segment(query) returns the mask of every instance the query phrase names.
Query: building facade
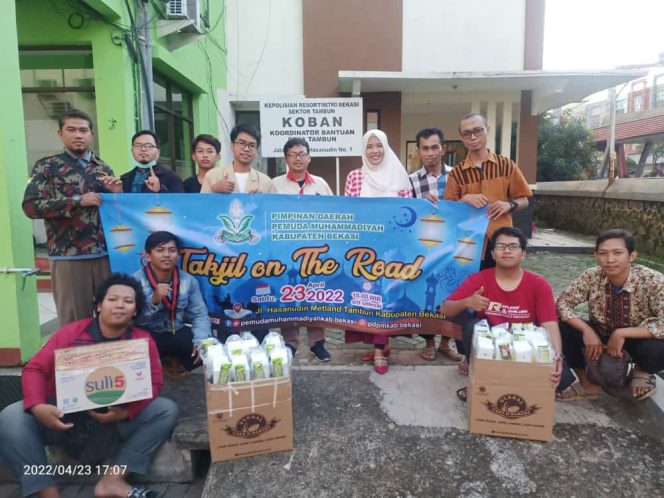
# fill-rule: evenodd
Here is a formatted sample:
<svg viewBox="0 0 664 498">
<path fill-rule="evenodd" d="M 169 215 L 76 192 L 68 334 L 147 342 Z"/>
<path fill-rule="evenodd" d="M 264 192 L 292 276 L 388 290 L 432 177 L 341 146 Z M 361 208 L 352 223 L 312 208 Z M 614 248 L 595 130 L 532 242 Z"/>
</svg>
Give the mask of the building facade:
<svg viewBox="0 0 664 498">
<path fill-rule="evenodd" d="M 226 86 L 225 10 L 224 1 L 186 0 L 172 2 L 133 0 L 17 0 L 6 2 L 0 34 L 4 76 L 0 84 L 3 113 L 0 118 L 0 222 L 5 227 L 0 245 L 0 268 L 32 268 L 34 264 L 33 238 L 38 245 L 45 237 L 40 222 L 31 223 L 21 212 L 22 194 L 32 166 L 37 159 L 60 151 L 63 147 L 57 136 L 58 117 L 67 109 L 78 108 L 89 113 L 95 122 L 95 151 L 120 175 L 133 167 L 129 138 L 138 130 L 153 127 L 161 141 L 161 161 L 184 178 L 194 173 L 190 145 L 196 133 L 220 134 L 220 111 L 216 103 L 216 91 Z M 27 279 L 24 287 L 20 273 L 0 273 L 0 309 L 7 323 L 0 334 L 0 364 L 11 365 L 30 357 L 41 344 L 34 279 Z"/>
</svg>

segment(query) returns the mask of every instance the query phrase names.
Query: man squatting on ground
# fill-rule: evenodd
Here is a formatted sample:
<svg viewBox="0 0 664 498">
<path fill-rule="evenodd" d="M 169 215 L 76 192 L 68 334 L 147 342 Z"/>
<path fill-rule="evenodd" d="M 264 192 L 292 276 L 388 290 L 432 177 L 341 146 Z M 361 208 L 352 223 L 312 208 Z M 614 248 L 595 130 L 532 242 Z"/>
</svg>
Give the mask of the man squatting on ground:
<svg viewBox="0 0 664 498">
<path fill-rule="evenodd" d="M 568 398 L 595 398 L 599 392 L 599 387 L 589 382 L 584 369 L 586 360 L 597 360 L 604 351 L 614 358 L 622 358 L 627 351 L 636 365 L 631 384 L 631 394 L 634 399 L 643 400 L 653 395 L 656 389 L 654 374 L 664 369 L 664 275 L 634 262 L 637 255 L 634 238 L 630 232 L 623 230 L 609 230 L 599 234 L 596 240 L 594 256 L 599 266 L 584 271 L 559 297 L 557 304 L 564 350 L 568 363 L 576 372 L 580 383 L 572 385 L 566 394 Z M 583 320 L 574 309 L 582 303 L 588 304 L 589 320 Z"/>
<path fill-rule="evenodd" d="M 96 156 L 90 147 L 94 137 L 91 118 L 84 112 L 73 109 L 63 114 L 59 121 L 58 135 L 65 147 L 62 153 L 40 159 L 35 164 L 25 191 L 22 206 L 23 210 L 28 217 L 34 219 L 44 219 L 47 237 L 48 254 L 51 261 L 51 276 L 53 287 L 53 294 L 60 326 L 88 317 L 90 313 L 90 300 L 101 283 L 110 273 L 106 243 L 98 210 L 101 203 L 100 192 L 122 192 L 122 185 L 109 166 Z"/>
<path fill-rule="evenodd" d="M 463 327 L 462 353 L 470 359 L 474 323 L 482 318 L 486 318 L 490 326 L 506 323 L 534 323 L 546 329 L 549 333 L 555 353 L 554 357 L 556 369 L 551 375 L 551 384 L 558 390 L 563 390 L 575 380 L 570 370 L 563 365 L 562 346 L 552 288 L 542 276 L 522 269 L 521 264 L 525 257 L 527 240 L 525 236 L 519 229 L 511 227 L 501 227 L 494 232 L 491 239 L 492 254 L 497 267 L 483 270 L 469 276 L 444 302 L 440 312 L 451 317 L 472 309 L 477 315 L 477 320 L 467 320 Z M 467 388 L 461 388 L 456 394 L 465 402 L 467 395 Z"/>
<path fill-rule="evenodd" d="M 198 351 L 202 340 L 212 337 L 210 321 L 207 308 L 195 278 L 176 267 L 182 245 L 179 238 L 167 231 L 158 231 L 149 235 L 145 242 L 145 253 L 148 263 L 133 275 L 141 284 L 146 302 L 146 308 L 143 317 L 139 323 L 141 327 L 149 331 L 156 343 L 160 354 L 165 359 L 164 368 L 167 375 L 176 378 L 185 376 L 200 363 Z"/>
<path fill-rule="evenodd" d="M 308 173 L 308 167 L 311 161 L 309 144 L 304 138 L 290 138 L 283 147 L 285 161 L 288 168 L 287 173 L 272 179 L 277 193 L 284 194 L 315 195 L 334 195 L 325 179 Z M 307 332 L 310 350 L 318 361 L 329 361 L 331 356 L 324 346 L 325 341 L 324 328 L 320 327 L 307 327 Z M 285 343 L 292 349 L 294 356 L 299 344 L 299 326 L 286 326 L 281 328 Z"/>
<path fill-rule="evenodd" d="M 41 498 L 53 498 L 59 496 L 54 477 L 47 474 L 27 473 L 25 469 L 44 467 L 48 464 L 44 446 L 67 446 L 71 432 L 77 429 L 55 404 L 55 351 L 62 348 L 77 347 L 112 341 L 143 338 L 148 338 L 153 398 L 110 407 L 107 411 L 90 410 L 86 413 L 100 424 L 114 424 L 121 443 L 119 451 L 110 461 L 112 471 L 101 477 L 95 487 L 95 496 L 126 498 L 147 498 L 150 492 L 133 487 L 124 480 L 128 471 L 147 475 L 151 457 L 163 442 L 169 439 L 178 416 L 178 407 L 173 401 L 159 397 L 163 382 L 162 371 L 156 346 L 149 333 L 132 325 L 134 318 L 140 316 L 144 308 L 144 300 L 140 284 L 128 275 L 113 274 L 99 286 L 94 297 L 95 316 L 68 324 L 53 334 L 49 340 L 31 359 L 22 370 L 22 382 L 24 399 L 6 407 L 0 414 L 0 455 L 19 479 L 24 497 L 36 493 Z M 92 451 L 104 451 L 106 448 L 92 448 Z"/>
</svg>

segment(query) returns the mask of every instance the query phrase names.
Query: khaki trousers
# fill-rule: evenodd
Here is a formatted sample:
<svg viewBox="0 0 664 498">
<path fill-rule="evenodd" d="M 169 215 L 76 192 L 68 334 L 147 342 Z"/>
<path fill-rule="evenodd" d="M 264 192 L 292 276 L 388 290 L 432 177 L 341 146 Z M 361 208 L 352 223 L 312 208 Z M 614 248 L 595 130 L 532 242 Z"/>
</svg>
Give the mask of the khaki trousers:
<svg viewBox="0 0 664 498">
<path fill-rule="evenodd" d="M 51 275 L 53 294 L 59 320 L 61 326 L 92 316 L 93 312 L 92 302 L 96 290 L 107 277 L 111 274 L 109 260 L 107 256 L 99 258 L 74 260 L 51 260 Z"/>
</svg>

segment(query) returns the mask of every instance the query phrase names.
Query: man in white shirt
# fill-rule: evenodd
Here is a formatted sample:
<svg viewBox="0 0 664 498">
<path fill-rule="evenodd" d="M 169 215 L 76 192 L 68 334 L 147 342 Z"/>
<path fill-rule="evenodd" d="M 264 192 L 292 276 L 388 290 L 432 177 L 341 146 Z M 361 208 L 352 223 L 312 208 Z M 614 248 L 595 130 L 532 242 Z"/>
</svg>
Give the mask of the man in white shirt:
<svg viewBox="0 0 664 498">
<path fill-rule="evenodd" d="M 309 145 L 307 141 L 301 138 L 291 138 L 285 144 L 283 150 L 288 169 L 286 174 L 276 177 L 273 181 L 277 193 L 284 194 L 315 195 L 333 195 L 329 186 L 323 178 L 310 174 L 307 169 L 311 161 Z M 331 356 L 324 346 L 325 340 L 324 329 L 320 327 L 307 327 L 309 346 L 311 352 L 318 361 L 329 361 Z M 295 351 L 299 345 L 299 327 L 293 326 L 286 326 L 281 328 L 285 343 Z"/>
<path fill-rule="evenodd" d="M 232 143 L 231 147 L 234 157 L 232 164 L 218 168 L 214 168 L 206 174 L 201 189 L 201 193 L 245 193 L 249 194 L 258 193 L 275 193 L 275 188 L 273 182 L 268 176 L 250 167 L 257 156 L 257 150 L 260 145 L 260 132 L 251 125 L 236 125 L 231 132 L 230 138 Z"/>
</svg>

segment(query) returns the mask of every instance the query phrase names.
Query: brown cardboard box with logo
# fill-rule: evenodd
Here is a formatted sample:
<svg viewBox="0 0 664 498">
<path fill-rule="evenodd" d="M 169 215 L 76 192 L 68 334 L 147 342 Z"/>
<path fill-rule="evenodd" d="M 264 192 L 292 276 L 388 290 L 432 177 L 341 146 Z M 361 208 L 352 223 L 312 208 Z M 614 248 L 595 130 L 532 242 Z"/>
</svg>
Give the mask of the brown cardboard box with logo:
<svg viewBox="0 0 664 498">
<path fill-rule="evenodd" d="M 555 393 L 550 381 L 550 375 L 555 368 L 554 363 L 530 363 L 500 360 L 480 359 L 473 357 L 471 361 L 470 382 L 468 395 L 469 409 L 469 429 L 470 433 L 534 440 L 551 441 L 555 406 Z"/>
<path fill-rule="evenodd" d="M 293 449 L 292 390 L 291 377 L 278 377 L 224 385 L 206 384 L 208 423 L 211 456 L 212 462 L 230 460 Z"/>
</svg>

